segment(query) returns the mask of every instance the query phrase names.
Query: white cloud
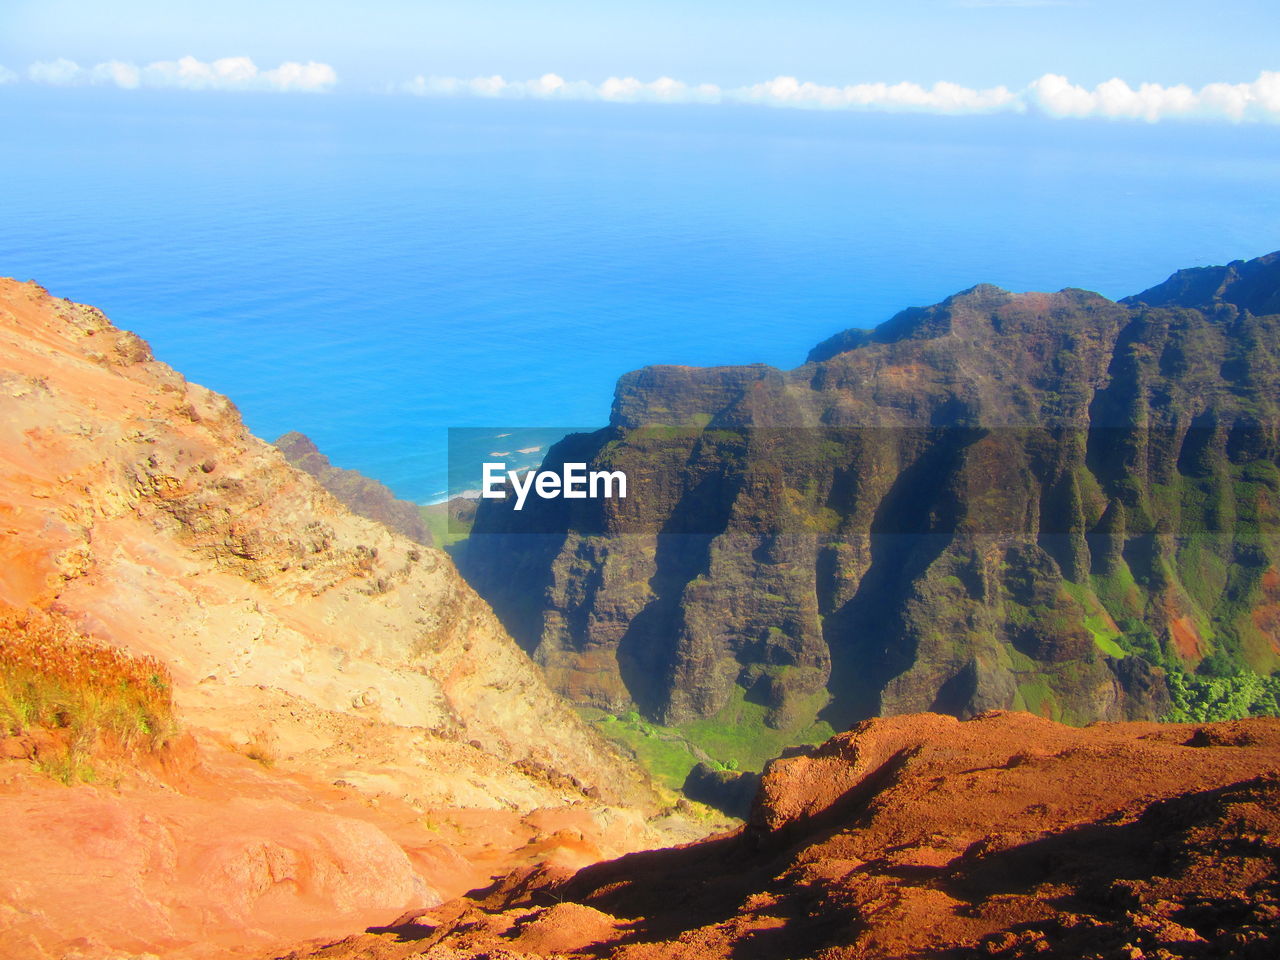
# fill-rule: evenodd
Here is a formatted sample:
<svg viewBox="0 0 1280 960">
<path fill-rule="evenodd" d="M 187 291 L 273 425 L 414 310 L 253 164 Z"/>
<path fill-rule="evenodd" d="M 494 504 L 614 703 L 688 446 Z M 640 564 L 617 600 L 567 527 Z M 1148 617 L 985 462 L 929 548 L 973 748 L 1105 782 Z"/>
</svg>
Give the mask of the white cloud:
<svg viewBox="0 0 1280 960">
<path fill-rule="evenodd" d="M 304 64 L 292 61 L 288 61 L 275 68 L 264 72 L 262 76 L 272 88 L 284 91 L 319 91 L 326 90 L 336 85 L 338 81 L 336 71 L 329 64 L 311 61 Z"/>
<path fill-rule="evenodd" d="M 903 82 L 894 84 L 874 83 L 836 87 L 798 81 L 796 77 L 780 76 L 770 81 L 731 91 L 728 96 L 736 100 L 773 106 L 831 109 L 875 110 L 897 112 L 966 113 L 1023 109 L 1019 97 L 1003 86 L 984 90 L 968 88 L 952 83 L 940 82 L 928 88 L 913 83 Z"/>
<path fill-rule="evenodd" d="M 337 83 L 337 74 L 329 64 L 286 62 L 272 69 L 262 70 L 248 57 L 231 57 L 205 62 L 187 56 L 175 61 L 157 61 L 141 67 L 127 62 L 112 60 L 87 68 L 67 59 L 33 63 L 26 73 L 31 82 L 60 86 L 89 84 L 112 85 L 125 89 L 144 87 L 201 90 L 260 90 L 290 92 L 316 92 L 328 90 Z"/>
<path fill-rule="evenodd" d="M 714 102 L 720 98 L 720 88 L 707 84 L 692 86 L 665 76 L 647 83 L 632 77 L 611 77 L 598 85 L 582 81 L 568 82 L 557 74 L 547 73 L 533 81 L 509 81 L 498 75 L 477 77 L 471 79 L 419 76 L 397 88 L 401 92 L 422 96 L 452 96 L 456 95 L 514 99 L 600 100 L 620 102 Z"/>
<path fill-rule="evenodd" d="M 30 80 L 37 83 L 62 86 L 83 82 L 84 72 L 78 64 L 70 60 L 60 58 L 56 60 L 31 63 L 26 74 Z"/>
<path fill-rule="evenodd" d="M 1182 119 L 1239 122 L 1280 122 L 1280 71 L 1263 71 L 1255 81 L 1241 83 L 1215 82 L 1196 89 L 1185 84 L 1129 83 L 1116 77 L 1090 89 L 1048 72 L 1020 91 L 1003 86 L 979 89 L 945 81 L 926 86 L 910 82 L 825 85 L 787 76 L 736 88 L 722 88 L 712 83 L 691 84 L 666 76 L 647 82 L 632 76 L 611 76 L 602 82 L 570 81 L 552 72 L 531 80 L 508 80 L 499 75 L 470 78 L 420 76 L 391 89 L 420 96 L 469 96 L 485 98 L 667 103 L 740 103 L 786 108 L 951 114 L 1036 111 L 1053 118 L 1092 118 L 1153 122 Z M 324 63 L 290 61 L 262 70 L 249 57 L 228 57 L 207 62 L 189 57 L 141 65 L 112 59 L 87 68 L 65 58 L 31 63 L 25 74 L 30 82 L 52 86 L 109 85 L 124 89 L 255 90 L 291 92 L 326 92 L 339 82 L 333 67 Z M 0 66 L 0 85 L 21 79 L 16 73 Z M 972 0 L 982 4 L 1025 5 L 1023 0 Z"/>
<path fill-rule="evenodd" d="M 13 71 L 0 64 L 0 85 L 14 82 L 18 79 L 18 75 Z"/>
<path fill-rule="evenodd" d="M 1002 87 L 986 90 L 975 90 L 944 82 L 928 88 L 909 83 L 828 87 L 784 77 L 747 87 L 724 89 L 714 84 L 689 84 L 666 76 L 646 82 L 633 77 L 610 77 L 600 83 L 568 82 L 556 74 L 547 74 L 534 81 L 507 81 L 499 75 L 469 79 L 419 76 L 397 89 L 421 96 L 467 96 L 667 103 L 720 103 L 726 101 L 819 109 L 909 110 L 939 112 L 970 112 L 1022 108 L 1016 95 Z"/>
<path fill-rule="evenodd" d="M 96 83 L 112 83 L 119 87 L 126 89 L 135 89 L 140 85 L 141 79 L 140 71 L 135 65 L 120 61 L 110 61 L 96 65 L 91 72 L 92 81 Z"/>
<path fill-rule="evenodd" d="M 206 63 L 189 56 L 176 61 L 160 61 L 147 65 L 142 72 L 145 84 L 149 86 L 191 89 L 300 91 L 311 92 L 326 90 L 337 83 L 336 73 L 329 64 L 286 62 L 273 69 L 263 71 L 248 57 L 228 57 Z"/>
<path fill-rule="evenodd" d="M 666 76 L 647 83 L 642 82 L 633 77 L 619 78 L 610 76 L 598 89 L 600 97 L 605 100 L 628 102 L 644 101 L 649 102 L 718 103 L 724 97 L 721 88 L 713 84 L 690 85 Z"/>
<path fill-rule="evenodd" d="M 1262 122 L 1280 122 L 1280 72 L 1263 71 L 1257 80 L 1247 83 L 1211 83 L 1197 90 L 1185 85 L 1140 84 L 1136 88 L 1117 78 L 1087 90 L 1061 75 L 1045 74 L 1020 91 L 1003 86 L 979 89 L 944 81 L 928 86 L 907 82 L 829 86 L 784 76 L 752 85 L 727 89 L 711 84 L 690 85 L 666 76 L 646 83 L 634 77 L 611 77 L 598 84 L 567 80 L 552 72 L 530 81 L 508 81 L 499 75 L 471 78 L 421 76 L 391 89 L 420 96 L 470 96 L 491 98 L 676 103 L 744 103 L 784 108 L 961 114 L 1037 111 L 1053 118 L 1098 118 L 1154 122 L 1175 119 Z"/>
<path fill-rule="evenodd" d="M 1027 100 L 1048 115 L 1056 117 L 1097 118 L 1154 122 L 1167 119 L 1210 119 L 1236 122 L 1249 121 L 1280 122 L 1280 72 L 1263 71 L 1257 80 L 1249 83 L 1209 83 L 1197 91 L 1184 84 L 1168 86 L 1146 82 L 1134 88 L 1118 78 L 1111 79 L 1090 90 L 1072 83 L 1064 76 L 1048 73 L 1032 83 L 1026 93 Z"/>
</svg>

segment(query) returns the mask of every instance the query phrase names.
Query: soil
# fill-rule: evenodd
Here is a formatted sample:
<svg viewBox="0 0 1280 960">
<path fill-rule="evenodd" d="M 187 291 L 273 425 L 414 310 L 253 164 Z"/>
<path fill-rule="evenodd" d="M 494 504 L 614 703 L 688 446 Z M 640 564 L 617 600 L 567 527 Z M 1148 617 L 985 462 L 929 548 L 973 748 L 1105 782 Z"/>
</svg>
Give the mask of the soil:
<svg viewBox="0 0 1280 960">
<path fill-rule="evenodd" d="M 932 713 L 872 720 L 804 754 L 777 761 L 767 771 L 749 823 L 732 833 L 675 848 L 633 854 L 572 873 L 559 869 L 525 868 L 489 887 L 429 911 L 411 911 L 388 927 L 288 954 L 338 960 L 608 958 L 619 960 L 846 960 L 983 957 L 1079 960 L 1274 957 L 1280 946 L 1280 720 L 1262 719 L 1198 726 L 1129 723 L 1070 728 L 1026 714 L 999 712 L 962 722 Z"/>
</svg>

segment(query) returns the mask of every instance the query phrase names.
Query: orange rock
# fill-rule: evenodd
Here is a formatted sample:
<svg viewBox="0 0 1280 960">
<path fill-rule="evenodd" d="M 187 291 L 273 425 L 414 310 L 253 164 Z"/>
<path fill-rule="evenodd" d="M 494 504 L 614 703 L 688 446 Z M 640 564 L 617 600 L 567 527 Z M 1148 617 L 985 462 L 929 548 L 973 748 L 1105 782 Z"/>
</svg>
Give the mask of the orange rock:
<svg viewBox="0 0 1280 960">
<path fill-rule="evenodd" d="M 544 959 L 683 960 L 784 957 L 854 960 L 960 956 L 1073 959 L 1129 956 L 1187 958 L 1276 956 L 1280 940 L 1280 720 L 1261 719 L 1195 727 L 1136 723 L 1067 727 L 1026 714 L 990 713 L 965 722 L 928 714 L 870 720 L 807 753 L 769 765 L 751 822 L 736 833 L 672 849 L 638 853 L 585 868 L 574 875 L 524 870 L 460 901 L 429 911 L 391 941 L 383 935 L 358 936 L 320 954 L 329 960 L 423 956 L 468 960 L 506 956 L 509 950 Z"/>
</svg>

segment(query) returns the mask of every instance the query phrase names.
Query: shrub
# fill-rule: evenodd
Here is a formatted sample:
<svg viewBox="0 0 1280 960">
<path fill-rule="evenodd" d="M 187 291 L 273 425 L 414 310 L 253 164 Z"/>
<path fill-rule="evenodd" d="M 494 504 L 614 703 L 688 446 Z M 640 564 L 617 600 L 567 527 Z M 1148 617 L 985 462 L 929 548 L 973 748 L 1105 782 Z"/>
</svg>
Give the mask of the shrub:
<svg viewBox="0 0 1280 960">
<path fill-rule="evenodd" d="M 278 757 L 277 739 L 270 730 L 263 728 L 254 733 L 244 748 L 244 755 L 268 768 L 274 767 Z"/>
<path fill-rule="evenodd" d="M 127 751 L 158 749 L 173 732 L 171 678 L 166 668 L 154 658 L 133 656 L 121 650 L 88 640 L 66 618 L 46 613 L 0 610 L 0 732 L 18 734 L 36 726 L 58 732 L 66 745 L 65 758 L 55 761 L 43 757 L 40 765 L 65 782 L 93 777 L 87 758 L 98 746 L 112 746 Z"/>
<path fill-rule="evenodd" d="M 1240 719 L 1251 716 L 1265 715 L 1274 716 L 1279 712 L 1280 679 L 1258 675 L 1250 671 L 1241 671 L 1235 675 L 1207 677 L 1187 674 L 1174 670 L 1168 673 L 1168 684 L 1173 704 L 1172 709 L 1161 719 L 1168 722 L 1208 722 Z"/>
</svg>

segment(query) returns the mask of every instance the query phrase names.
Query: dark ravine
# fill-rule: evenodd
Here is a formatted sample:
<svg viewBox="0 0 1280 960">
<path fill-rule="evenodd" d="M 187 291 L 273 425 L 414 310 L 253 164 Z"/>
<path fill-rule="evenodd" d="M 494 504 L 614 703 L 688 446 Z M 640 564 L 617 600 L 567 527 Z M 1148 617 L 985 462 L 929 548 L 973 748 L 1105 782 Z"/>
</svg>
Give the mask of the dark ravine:
<svg viewBox="0 0 1280 960">
<path fill-rule="evenodd" d="M 909 308 L 872 331 L 848 331 L 823 342 L 798 369 L 649 367 L 620 378 L 608 429 L 569 437 L 548 451 L 545 467 L 578 460 L 628 472 L 633 492 L 626 501 L 530 501 L 520 514 L 498 500 L 483 502 L 460 566 L 560 691 L 577 702 L 617 713 L 634 708 L 665 724 L 726 720 L 744 701 L 762 707 L 764 725 L 786 732 L 826 720 L 837 730 L 867 716 L 932 710 L 964 717 L 997 708 L 1024 709 L 1067 722 L 1157 718 L 1171 711 L 1169 672 L 1192 677 L 1267 676 L 1280 662 L 1280 576 L 1276 520 L 1280 494 L 1280 253 L 1252 261 L 1183 271 L 1149 291 L 1117 303 L 1084 290 L 1019 294 L 982 284 L 928 308 Z"/>
</svg>

